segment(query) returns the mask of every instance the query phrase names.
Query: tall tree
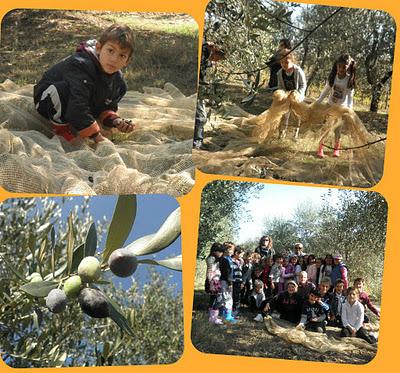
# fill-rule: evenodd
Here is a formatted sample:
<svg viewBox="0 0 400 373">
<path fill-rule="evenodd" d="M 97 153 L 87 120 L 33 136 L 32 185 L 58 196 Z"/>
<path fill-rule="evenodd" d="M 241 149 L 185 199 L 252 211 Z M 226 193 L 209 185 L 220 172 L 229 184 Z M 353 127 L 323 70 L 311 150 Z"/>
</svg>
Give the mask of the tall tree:
<svg viewBox="0 0 400 373">
<path fill-rule="evenodd" d="M 220 180 L 207 184 L 202 193 L 197 257 L 205 257 L 208 253 L 209 247 L 213 242 L 220 241 L 234 240 L 239 228 L 238 221 L 243 221 L 249 213 L 243 205 L 247 201 L 249 196 L 261 189 L 260 185 L 255 183 L 235 182 Z"/>
</svg>

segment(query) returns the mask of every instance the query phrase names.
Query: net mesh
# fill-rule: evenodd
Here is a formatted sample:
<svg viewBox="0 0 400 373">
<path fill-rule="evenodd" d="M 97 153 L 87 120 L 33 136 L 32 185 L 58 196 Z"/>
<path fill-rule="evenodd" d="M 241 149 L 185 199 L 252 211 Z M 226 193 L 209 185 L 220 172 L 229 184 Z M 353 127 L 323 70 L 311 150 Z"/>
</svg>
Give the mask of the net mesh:
<svg viewBox="0 0 400 373">
<path fill-rule="evenodd" d="M 73 146 L 57 136 L 53 136 L 48 123 L 36 113 L 33 105 L 31 85 L 20 87 L 7 79 L 0 87 L 0 185 L 11 192 L 81 194 L 108 194 L 161 193 L 177 196 L 185 194 L 190 191 L 194 183 L 194 167 L 191 155 L 196 99 L 195 95 L 186 97 L 172 84 L 166 83 L 163 89 L 151 87 L 144 87 L 143 92 L 129 91 L 119 105 L 119 114 L 123 117 L 134 121 L 136 125 L 135 131 L 129 134 L 114 134 L 111 140 L 92 146 L 83 141 L 79 144 Z"/>
<path fill-rule="evenodd" d="M 264 320 L 266 329 L 270 334 L 278 336 L 288 342 L 298 344 L 310 349 L 321 353 L 332 352 L 339 352 L 337 353 L 345 352 L 358 351 L 360 348 L 376 354 L 377 350 L 377 344 L 372 345 L 361 339 L 357 338 L 336 338 L 325 334 L 306 331 L 302 329 L 298 329 L 287 323 L 282 320 L 276 320 L 270 316 L 269 316 Z"/>
<path fill-rule="evenodd" d="M 379 142 L 369 146 L 357 149 L 343 150 L 339 158 L 331 158 L 332 150 L 325 148 L 326 157 L 322 159 L 315 157 L 318 145 L 322 138 L 324 144 L 333 146 L 335 130 L 341 129 L 341 148 L 352 148 L 372 142 L 382 137 L 368 130 L 354 111 L 347 108 L 325 104 L 301 102 L 293 91 L 289 94 L 282 91 L 276 91 L 270 108 L 256 117 L 234 106 L 224 107 L 211 121 L 206 127 L 206 141 L 209 151 L 193 151 L 193 158 L 197 167 L 204 172 L 241 176 L 296 181 L 365 187 L 369 187 L 376 184 L 382 177 L 385 146 L 385 142 Z M 278 132 L 283 115 L 291 110 L 292 115 L 288 133 L 292 131 L 292 125 L 300 121 L 300 133 L 296 142 L 289 133 L 285 139 L 278 139 Z"/>
</svg>

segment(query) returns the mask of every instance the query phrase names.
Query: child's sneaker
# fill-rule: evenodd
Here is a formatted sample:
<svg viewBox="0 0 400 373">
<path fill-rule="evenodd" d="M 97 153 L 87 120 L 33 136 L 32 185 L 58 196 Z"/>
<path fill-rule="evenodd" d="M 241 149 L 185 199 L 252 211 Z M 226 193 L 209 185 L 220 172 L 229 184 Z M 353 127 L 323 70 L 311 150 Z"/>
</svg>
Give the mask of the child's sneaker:
<svg viewBox="0 0 400 373">
<path fill-rule="evenodd" d="M 52 121 L 53 129 L 53 133 L 58 136 L 63 137 L 66 141 L 70 142 L 74 140 L 77 137 L 72 133 L 70 124 L 57 124 L 53 122 Z"/>
<path fill-rule="evenodd" d="M 263 318 L 262 313 L 261 315 L 260 313 L 255 316 L 253 320 L 257 322 L 262 322 L 263 320 Z"/>
</svg>

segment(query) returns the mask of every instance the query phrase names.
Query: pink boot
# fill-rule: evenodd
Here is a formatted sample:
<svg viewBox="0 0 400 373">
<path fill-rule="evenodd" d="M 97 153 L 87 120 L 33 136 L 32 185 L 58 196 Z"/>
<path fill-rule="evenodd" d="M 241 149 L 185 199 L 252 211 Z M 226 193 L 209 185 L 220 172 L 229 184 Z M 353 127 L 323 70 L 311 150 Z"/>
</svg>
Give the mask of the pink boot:
<svg viewBox="0 0 400 373">
<path fill-rule="evenodd" d="M 340 140 L 337 140 L 335 143 L 334 147 L 333 156 L 334 157 L 339 157 L 340 155 Z"/>
<path fill-rule="evenodd" d="M 323 144 L 324 143 L 320 143 L 319 146 L 317 153 L 317 157 L 322 158 L 324 157 Z"/>
<path fill-rule="evenodd" d="M 219 312 L 218 308 L 217 310 L 215 310 L 211 308 L 209 310 L 209 321 L 210 323 L 219 325 L 223 324 L 223 322 L 218 316 Z"/>
</svg>

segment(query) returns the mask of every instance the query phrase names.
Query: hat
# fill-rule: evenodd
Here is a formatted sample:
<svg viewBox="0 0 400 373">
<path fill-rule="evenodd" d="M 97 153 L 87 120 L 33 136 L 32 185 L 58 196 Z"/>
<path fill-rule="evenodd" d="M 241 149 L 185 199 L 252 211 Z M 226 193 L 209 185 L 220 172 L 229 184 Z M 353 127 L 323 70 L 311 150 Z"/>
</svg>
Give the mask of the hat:
<svg viewBox="0 0 400 373">
<path fill-rule="evenodd" d="M 293 280 L 289 280 L 286 285 L 288 286 L 290 284 L 294 285 L 297 289 L 298 286 L 297 283 Z"/>
<path fill-rule="evenodd" d="M 333 259 L 342 259 L 342 258 L 341 254 L 337 254 L 339 253 L 333 255 Z"/>
</svg>

